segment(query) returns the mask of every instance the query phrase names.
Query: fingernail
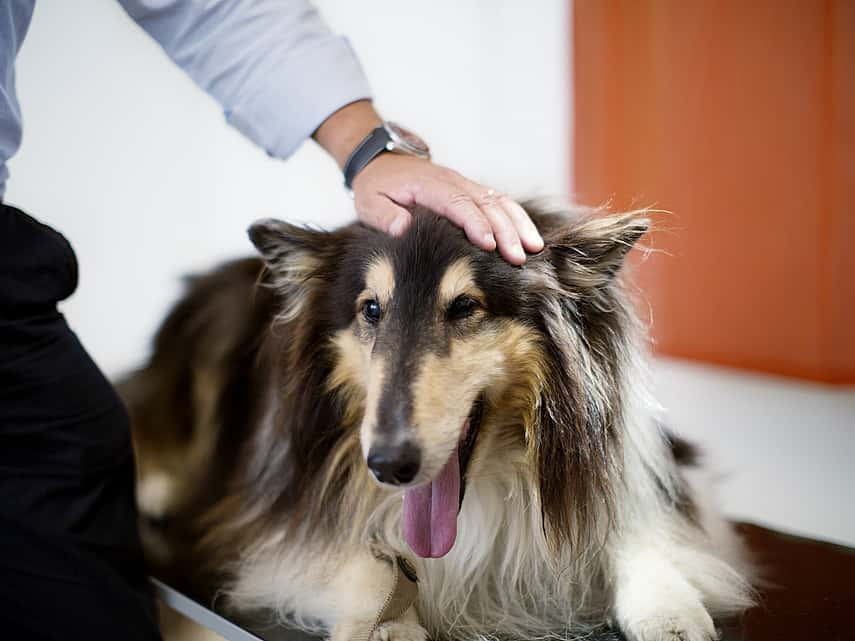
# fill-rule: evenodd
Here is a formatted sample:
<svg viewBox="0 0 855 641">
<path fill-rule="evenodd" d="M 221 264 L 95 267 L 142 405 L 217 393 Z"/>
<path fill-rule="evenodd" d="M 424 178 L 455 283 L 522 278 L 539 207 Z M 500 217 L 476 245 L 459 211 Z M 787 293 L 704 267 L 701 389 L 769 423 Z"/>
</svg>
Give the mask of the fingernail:
<svg viewBox="0 0 855 641">
<path fill-rule="evenodd" d="M 495 249 L 496 242 L 493 234 L 488 232 L 483 236 L 484 244 L 489 246 Z"/>
<path fill-rule="evenodd" d="M 514 257 L 523 262 L 524 262 L 526 258 L 525 253 L 523 249 L 520 244 L 516 244 L 512 247 L 511 252 L 514 256 Z"/>
<path fill-rule="evenodd" d="M 392 222 L 389 227 L 389 232 L 391 235 L 396 237 L 401 235 L 404 229 L 406 222 L 406 217 L 403 215 L 398 215 Z"/>
</svg>

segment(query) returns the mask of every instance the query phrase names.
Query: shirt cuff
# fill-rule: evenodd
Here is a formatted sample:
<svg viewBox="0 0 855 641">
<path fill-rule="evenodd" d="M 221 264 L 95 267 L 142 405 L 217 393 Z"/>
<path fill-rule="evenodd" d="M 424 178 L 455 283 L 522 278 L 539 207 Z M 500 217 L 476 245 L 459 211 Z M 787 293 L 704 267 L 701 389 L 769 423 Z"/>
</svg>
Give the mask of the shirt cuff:
<svg viewBox="0 0 855 641">
<path fill-rule="evenodd" d="M 288 58 L 286 63 L 271 71 L 260 90 L 249 94 L 225 113 L 228 122 L 274 157 L 284 159 L 293 154 L 330 115 L 350 103 L 371 97 L 370 87 L 348 40 L 339 35 Z"/>
</svg>

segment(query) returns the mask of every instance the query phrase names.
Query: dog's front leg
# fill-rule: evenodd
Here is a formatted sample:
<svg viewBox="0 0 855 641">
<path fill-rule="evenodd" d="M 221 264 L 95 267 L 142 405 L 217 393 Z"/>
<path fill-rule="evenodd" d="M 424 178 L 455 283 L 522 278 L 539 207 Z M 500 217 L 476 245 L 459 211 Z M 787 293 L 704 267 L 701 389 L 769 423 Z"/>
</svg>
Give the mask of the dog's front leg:
<svg viewBox="0 0 855 641">
<path fill-rule="evenodd" d="M 331 619 L 335 621 L 330 641 L 426 641 L 427 633 L 420 623 L 413 602 L 416 595 L 415 584 L 403 570 L 398 561 L 373 552 L 361 553 L 349 559 L 327 585 L 328 598 L 335 611 Z"/>
<path fill-rule="evenodd" d="M 711 641 L 718 638 L 713 621 L 702 601 L 702 595 L 687 579 L 669 558 L 668 549 L 662 542 L 646 541 L 642 539 L 621 545 L 616 554 L 614 567 L 616 574 L 614 613 L 620 627 L 630 641 Z"/>
</svg>

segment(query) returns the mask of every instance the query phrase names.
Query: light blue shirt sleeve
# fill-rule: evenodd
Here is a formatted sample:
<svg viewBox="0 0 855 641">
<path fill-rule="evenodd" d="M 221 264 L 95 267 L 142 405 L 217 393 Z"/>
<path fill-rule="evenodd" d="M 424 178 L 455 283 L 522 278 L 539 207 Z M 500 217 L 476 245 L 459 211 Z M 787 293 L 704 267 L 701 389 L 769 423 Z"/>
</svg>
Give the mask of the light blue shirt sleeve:
<svg viewBox="0 0 855 641">
<path fill-rule="evenodd" d="M 313 6 L 307 0 L 118 0 L 129 15 L 162 46 L 171 59 L 187 72 L 192 79 L 222 105 L 228 122 L 274 157 L 288 158 L 328 116 L 349 103 L 370 97 L 370 88 L 347 38 L 332 34 Z"/>
</svg>

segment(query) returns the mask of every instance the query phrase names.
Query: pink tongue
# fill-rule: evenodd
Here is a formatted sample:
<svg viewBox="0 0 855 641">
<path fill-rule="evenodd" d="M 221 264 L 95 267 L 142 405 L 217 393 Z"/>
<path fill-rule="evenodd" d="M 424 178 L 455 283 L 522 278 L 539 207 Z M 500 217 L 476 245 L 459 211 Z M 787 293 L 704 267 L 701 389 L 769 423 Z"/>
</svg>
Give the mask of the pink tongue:
<svg viewBox="0 0 855 641">
<path fill-rule="evenodd" d="M 416 487 L 406 491 L 404 497 L 402 530 L 405 539 L 414 552 L 421 557 L 430 558 L 439 558 L 447 554 L 454 544 L 457 532 L 457 517 L 459 508 L 460 488 L 460 474 L 458 452 L 456 447 L 439 475 L 429 484 Z"/>
</svg>

